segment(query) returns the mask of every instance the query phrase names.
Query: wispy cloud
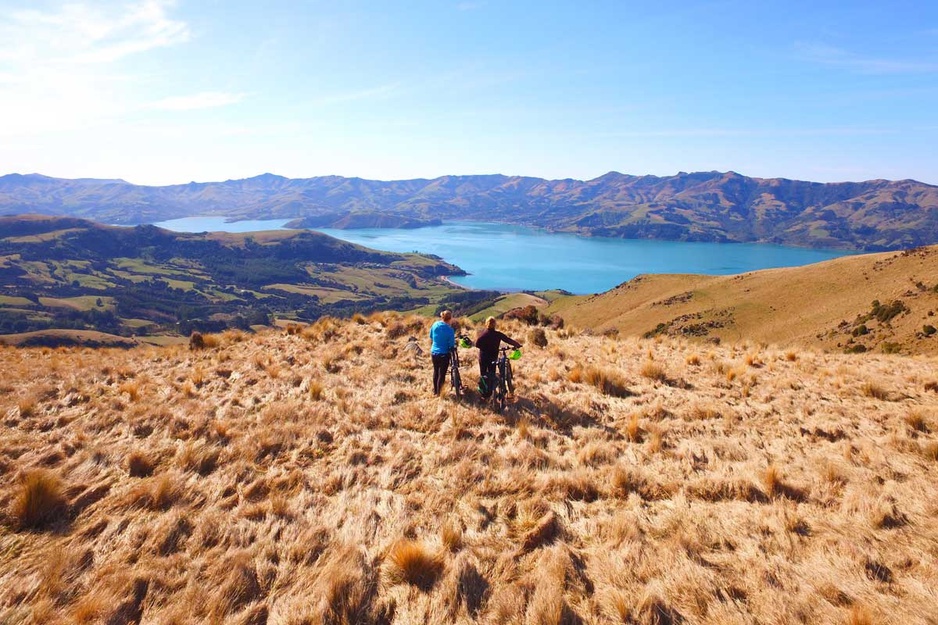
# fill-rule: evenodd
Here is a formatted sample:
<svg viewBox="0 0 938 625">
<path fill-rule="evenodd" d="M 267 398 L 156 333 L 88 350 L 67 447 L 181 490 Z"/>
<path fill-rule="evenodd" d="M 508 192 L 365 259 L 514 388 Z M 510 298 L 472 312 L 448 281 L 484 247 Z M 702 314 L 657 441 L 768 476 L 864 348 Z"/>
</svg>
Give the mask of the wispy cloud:
<svg viewBox="0 0 938 625">
<path fill-rule="evenodd" d="M 192 95 L 168 97 L 149 104 L 146 108 L 169 111 L 182 111 L 215 108 L 235 104 L 242 101 L 247 95 L 243 93 L 204 92 Z"/>
<path fill-rule="evenodd" d="M 12 121 L 0 127 L 0 137 L 31 136 L 54 133 L 95 125 L 144 108 L 147 98 L 134 93 L 134 86 L 139 86 L 141 78 L 135 71 L 134 60 L 156 50 L 185 43 L 191 37 L 187 23 L 173 17 L 174 0 L 136 0 L 115 2 L 115 0 L 91 2 L 63 2 L 44 3 L 42 8 L 0 11 L 0 118 Z M 183 111 L 185 102 L 169 100 L 163 103 Z M 212 99 L 202 97 L 203 106 Z"/>
<path fill-rule="evenodd" d="M 938 62 L 932 62 L 915 60 L 880 58 L 860 55 L 841 48 L 820 44 L 797 42 L 795 46 L 796 53 L 804 60 L 832 67 L 840 68 L 859 73 L 870 74 L 915 74 L 938 73 Z"/>
<path fill-rule="evenodd" d="M 175 3 L 171 0 L 142 0 L 134 3 L 116 5 L 108 3 L 68 3 L 48 11 L 29 9 L 9 12 L 0 22 L 0 62 L 18 65 L 29 63 L 74 65 L 92 63 L 110 63 L 131 55 L 184 42 L 189 39 L 190 32 L 186 23 L 169 17 L 168 12 Z"/>
</svg>

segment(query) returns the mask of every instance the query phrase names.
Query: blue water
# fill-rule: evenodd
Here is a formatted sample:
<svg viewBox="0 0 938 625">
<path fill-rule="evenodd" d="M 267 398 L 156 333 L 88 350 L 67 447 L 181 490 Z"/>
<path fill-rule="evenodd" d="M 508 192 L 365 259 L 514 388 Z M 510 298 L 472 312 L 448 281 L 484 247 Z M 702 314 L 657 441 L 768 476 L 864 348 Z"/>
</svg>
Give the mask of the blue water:
<svg viewBox="0 0 938 625">
<path fill-rule="evenodd" d="M 720 275 L 735 274 L 759 269 L 804 265 L 843 256 L 846 252 L 754 244 L 728 244 L 616 239 L 559 234 L 517 226 L 494 224 L 455 222 L 439 226 L 410 230 L 389 229 L 319 230 L 331 236 L 377 249 L 398 252 L 416 251 L 435 254 L 469 272 L 470 276 L 454 278 L 454 282 L 471 288 L 509 290 L 536 290 L 560 288 L 578 294 L 603 292 L 642 273 L 690 273 Z"/>
<path fill-rule="evenodd" d="M 469 272 L 469 276 L 453 278 L 454 282 L 471 288 L 505 290 L 528 290 L 563 289 L 578 294 L 603 292 L 642 273 L 686 273 L 720 275 L 736 274 L 760 269 L 805 265 L 846 255 L 843 251 L 810 249 L 758 244 L 722 244 L 584 237 L 503 224 L 453 222 L 442 225 L 417 229 L 392 229 L 318 230 L 334 237 L 376 249 L 395 252 L 418 252 L 435 254 Z M 289 220 L 271 220 L 226 223 L 223 217 L 195 217 L 156 224 L 167 229 L 190 232 L 219 230 L 235 232 L 281 228 Z"/>
<path fill-rule="evenodd" d="M 248 220 L 229 222 L 225 220 L 229 218 L 222 216 L 197 216 L 175 219 L 156 223 L 152 225 L 176 232 L 221 232 L 240 233 L 282 229 L 291 219 L 261 220 Z"/>
</svg>

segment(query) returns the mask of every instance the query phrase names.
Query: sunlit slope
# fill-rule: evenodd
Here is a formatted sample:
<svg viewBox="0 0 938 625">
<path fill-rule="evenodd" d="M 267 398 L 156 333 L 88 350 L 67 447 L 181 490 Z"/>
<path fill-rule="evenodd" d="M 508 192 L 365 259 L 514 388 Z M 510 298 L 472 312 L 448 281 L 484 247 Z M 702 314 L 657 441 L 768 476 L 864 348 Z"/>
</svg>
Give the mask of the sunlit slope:
<svg viewBox="0 0 938 625">
<path fill-rule="evenodd" d="M 234 331 L 205 337 L 203 349 L 142 347 L 125 350 L 0 348 L 0 623 L 398 623 L 927 623 L 938 611 L 938 489 L 934 477 L 938 464 L 938 360 L 878 354 L 843 355 L 742 344 L 701 345 L 664 337 L 646 340 L 529 329 L 508 321 L 501 328 L 527 345 L 516 366 L 517 394 L 505 415 L 494 414 L 473 392 L 464 400 L 430 397 L 429 361 L 405 349 L 411 336 L 425 346 L 429 320 L 382 314 L 252 335 Z M 467 352 L 464 378 L 475 383 L 474 351 Z"/>
<path fill-rule="evenodd" d="M 938 353 L 938 337 L 925 327 L 938 325 L 938 247 L 933 246 L 906 252 L 851 256 L 802 267 L 758 271 L 732 276 L 666 275 L 643 275 L 600 295 L 556 300 L 548 310 L 562 315 L 568 323 L 602 333 L 614 329 L 629 336 L 656 333 L 706 340 L 749 340 L 787 345 L 809 345 L 834 350 L 897 350 L 908 353 Z M 874 311 L 873 300 L 878 300 L 882 306 Z M 894 310 L 883 310 L 897 301 Z"/>
</svg>

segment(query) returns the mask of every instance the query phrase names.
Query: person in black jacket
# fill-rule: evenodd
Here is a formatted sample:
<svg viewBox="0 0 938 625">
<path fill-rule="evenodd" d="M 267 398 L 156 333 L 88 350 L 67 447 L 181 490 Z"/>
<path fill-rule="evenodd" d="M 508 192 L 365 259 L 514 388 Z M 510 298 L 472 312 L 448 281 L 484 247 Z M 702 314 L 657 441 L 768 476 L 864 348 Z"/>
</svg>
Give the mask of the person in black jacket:
<svg viewBox="0 0 938 625">
<path fill-rule="evenodd" d="M 490 316 L 486 320 L 486 328 L 478 335 L 475 344 L 479 350 L 479 358 L 480 380 L 485 382 L 486 395 L 491 392 L 492 384 L 494 377 L 498 352 L 501 342 L 504 342 L 516 348 L 520 348 L 522 344 L 514 340 L 496 329 L 496 319 Z"/>
</svg>

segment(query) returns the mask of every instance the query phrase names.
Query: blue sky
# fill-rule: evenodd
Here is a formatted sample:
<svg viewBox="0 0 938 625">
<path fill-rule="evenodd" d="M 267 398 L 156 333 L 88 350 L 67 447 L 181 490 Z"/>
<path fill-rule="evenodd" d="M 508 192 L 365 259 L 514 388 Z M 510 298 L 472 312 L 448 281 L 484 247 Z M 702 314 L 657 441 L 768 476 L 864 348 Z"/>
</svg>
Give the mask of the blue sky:
<svg viewBox="0 0 938 625">
<path fill-rule="evenodd" d="M 294 177 L 341 175 L 385 180 L 488 173 L 588 180 L 612 170 L 632 174 L 672 175 L 680 171 L 733 170 L 746 175 L 822 181 L 911 178 L 938 185 L 938 2 L 794 1 L 637 2 L 625 1 L 399 0 L 346 1 L 136 0 L 109 1 L 0 0 L 0 174 L 37 172 L 60 177 L 122 178 L 143 185 L 242 178 L 268 172 Z"/>
</svg>

